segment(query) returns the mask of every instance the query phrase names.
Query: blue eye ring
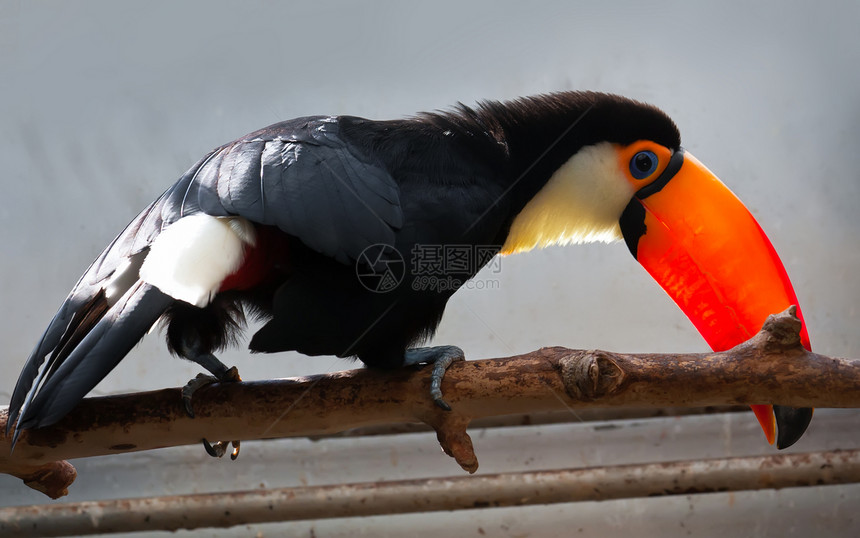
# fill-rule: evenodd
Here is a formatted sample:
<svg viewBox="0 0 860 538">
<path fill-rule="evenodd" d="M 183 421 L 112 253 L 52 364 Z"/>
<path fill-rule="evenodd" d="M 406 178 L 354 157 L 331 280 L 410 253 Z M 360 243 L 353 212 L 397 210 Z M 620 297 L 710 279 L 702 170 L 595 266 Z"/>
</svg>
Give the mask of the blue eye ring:
<svg viewBox="0 0 860 538">
<path fill-rule="evenodd" d="M 653 151 L 643 150 L 635 154 L 630 161 L 629 168 L 631 175 L 636 179 L 645 179 L 654 173 L 658 167 L 659 161 L 658 157 Z"/>
</svg>

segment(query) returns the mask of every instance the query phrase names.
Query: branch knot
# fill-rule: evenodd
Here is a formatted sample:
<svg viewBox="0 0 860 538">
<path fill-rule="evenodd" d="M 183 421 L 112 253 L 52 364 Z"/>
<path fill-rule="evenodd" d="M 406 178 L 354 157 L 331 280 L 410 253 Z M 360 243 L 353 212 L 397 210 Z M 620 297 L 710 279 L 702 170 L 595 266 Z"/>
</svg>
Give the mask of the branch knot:
<svg viewBox="0 0 860 538">
<path fill-rule="evenodd" d="M 612 393 L 618 389 L 624 379 L 624 372 L 608 353 L 598 350 L 590 350 L 586 351 L 578 351 L 561 358 L 560 362 L 562 374 L 562 380 L 568 395 L 575 399 L 587 401 L 594 400 Z"/>
<path fill-rule="evenodd" d="M 768 316 L 762 327 L 760 334 L 765 336 L 765 349 L 769 351 L 783 350 L 789 348 L 795 348 L 801 346 L 800 336 L 800 332 L 802 328 L 802 322 L 797 316 L 797 306 L 791 305 L 784 311 L 778 314 L 772 314 Z"/>
</svg>

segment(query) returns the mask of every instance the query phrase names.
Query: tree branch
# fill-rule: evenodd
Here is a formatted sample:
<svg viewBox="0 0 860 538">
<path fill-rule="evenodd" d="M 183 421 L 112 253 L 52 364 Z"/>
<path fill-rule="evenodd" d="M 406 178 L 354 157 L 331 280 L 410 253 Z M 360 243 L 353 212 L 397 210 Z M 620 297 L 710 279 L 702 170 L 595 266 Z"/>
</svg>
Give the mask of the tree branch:
<svg viewBox="0 0 860 538">
<path fill-rule="evenodd" d="M 454 411 L 444 412 L 429 399 L 429 370 L 404 369 L 390 372 L 362 369 L 305 378 L 210 385 L 194 394 L 195 419 L 185 415 L 178 388 L 132 394 L 85 399 L 57 425 L 22 433 L 13 455 L 4 435 L 7 411 L 0 411 L 0 472 L 16 475 L 53 498 L 63 495 L 74 477 L 72 465 L 60 460 L 199 443 L 203 439 L 257 439 L 331 434 L 353 428 L 392 423 L 423 422 L 433 427 L 444 450 L 469 472 L 474 472 L 478 465 L 466 427 L 475 418 L 588 407 L 683 407 L 771 403 L 801 407 L 860 407 L 860 361 L 827 357 L 806 351 L 798 341 L 799 322 L 793 306 L 781 314 L 769 317 L 759 334 L 728 352 L 700 354 L 620 354 L 553 347 L 514 357 L 454 363 L 446 375 L 442 388 Z"/>
</svg>

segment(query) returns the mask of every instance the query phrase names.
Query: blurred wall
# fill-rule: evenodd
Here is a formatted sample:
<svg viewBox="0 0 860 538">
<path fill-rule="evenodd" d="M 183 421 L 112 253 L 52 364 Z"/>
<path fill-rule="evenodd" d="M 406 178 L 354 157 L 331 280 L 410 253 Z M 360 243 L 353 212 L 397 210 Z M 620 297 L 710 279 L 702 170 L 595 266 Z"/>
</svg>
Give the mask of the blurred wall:
<svg viewBox="0 0 860 538">
<path fill-rule="evenodd" d="M 680 126 L 684 145 L 727 183 L 754 213 L 775 244 L 793 280 L 817 351 L 836 356 L 860 356 L 858 275 L 860 271 L 860 170 L 856 158 L 860 136 L 860 45 L 855 33 L 860 11 L 857 2 L 833 2 L 814 7 L 802 2 L 621 2 L 584 4 L 576 2 L 166 2 L 122 3 L 102 1 L 32 3 L 0 0 L 0 300 L 2 304 L 0 402 L 7 401 L 23 360 L 71 285 L 107 242 L 140 210 L 209 149 L 262 126 L 304 114 L 349 114 L 382 119 L 464 103 L 569 89 L 592 89 L 622 94 L 662 106 Z M 707 347 L 683 315 L 630 257 L 623 244 L 548 249 L 502 260 L 498 289 L 463 290 L 453 297 L 435 342 L 460 344 L 471 358 L 508 355 L 550 345 L 630 351 L 701 351 Z M 168 357 L 160 338 L 150 336 L 96 389 L 96 394 L 176 386 L 198 373 L 196 366 Z M 247 379 L 301 375 L 352 367 L 336 358 L 304 358 L 294 354 L 252 356 L 239 349 L 223 355 Z M 20 495 L 16 482 L 0 476 L 0 505 L 41 500 Z M 107 497 L 103 484 L 75 487 L 69 500 Z M 856 494 L 856 488 L 820 488 L 815 496 Z M 525 441 L 511 448 L 511 459 L 539 450 Z M 438 457 L 433 473 L 456 474 L 453 463 Z M 348 470 L 316 482 L 351 480 Z M 778 493 L 764 504 L 780 514 Z M 269 486 L 291 485 L 293 476 Z M 681 444 L 679 454 L 697 457 Z M 203 478 L 192 487 L 207 490 Z"/>
</svg>

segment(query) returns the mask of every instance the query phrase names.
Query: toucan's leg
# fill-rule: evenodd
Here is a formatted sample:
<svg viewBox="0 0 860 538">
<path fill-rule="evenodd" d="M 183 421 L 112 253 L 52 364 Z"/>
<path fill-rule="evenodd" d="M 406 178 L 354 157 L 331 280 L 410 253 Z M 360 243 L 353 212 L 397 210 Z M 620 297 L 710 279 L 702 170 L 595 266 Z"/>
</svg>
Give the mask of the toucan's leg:
<svg viewBox="0 0 860 538">
<path fill-rule="evenodd" d="M 437 346 L 433 347 L 415 348 L 405 351 L 404 362 L 405 366 L 425 363 L 434 365 L 431 374 L 431 383 L 430 394 L 435 404 L 446 411 L 450 411 L 451 407 L 443 398 L 441 387 L 441 383 L 447 369 L 453 362 L 465 360 L 464 351 L 457 346 Z"/>
<path fill-rule="evenodd" d="M 210 353 L 193 354 L 189 353 L 184 357 L 202 366 L 213 375 L 199 374 L 182 388 L 182 398 L 186 412 L 190 418 L 194 418 L 192 399 L 194 392 L 203 387 L 216 382 L 237 382 L 241 379 L 235 366 L 228 368 L 220 360 Z M 238 456 L 240 448 L 240 441 L 218 441 L 211 445 L 204 437 L 202 441 L 207 454 L 214 457 L 222 457 L 227 451 L 228 446 L 232 445 L 231 459 L 235 460 Z"/>
</svg>

